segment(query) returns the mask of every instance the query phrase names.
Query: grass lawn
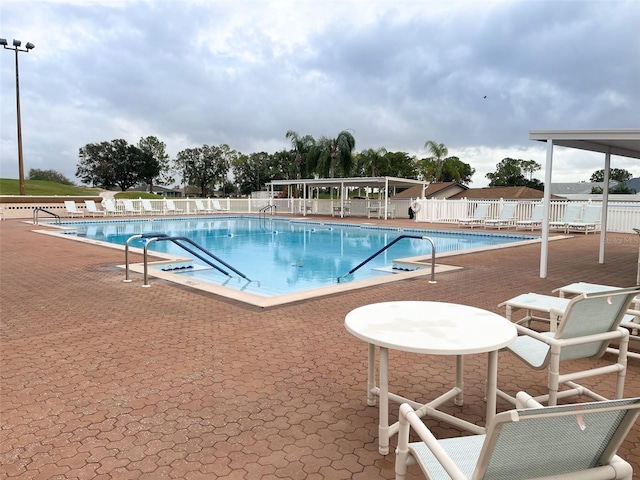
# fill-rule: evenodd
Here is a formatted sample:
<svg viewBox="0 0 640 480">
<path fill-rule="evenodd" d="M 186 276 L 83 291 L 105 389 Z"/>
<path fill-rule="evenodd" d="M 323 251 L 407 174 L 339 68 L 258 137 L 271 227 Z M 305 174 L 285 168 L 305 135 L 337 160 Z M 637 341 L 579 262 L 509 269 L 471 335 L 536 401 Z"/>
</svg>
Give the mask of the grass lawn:
<svg viewBox="0 0 640 480">
<path fill-rule="evenodd" d="M 101 189 L 68 185 L 42 180 L 25 180 L 25 195 L 38 196 L 99 196 Z M 14 179 L 0 178 L 0 195 L 19 195 L 19 179 Z M 120 192 L 115 194 L 115 198 L 135 199 L 142 198 L 157 199 L 162 197 L 158 195 L 145 192 L 133 192 Z"/>
</svg>

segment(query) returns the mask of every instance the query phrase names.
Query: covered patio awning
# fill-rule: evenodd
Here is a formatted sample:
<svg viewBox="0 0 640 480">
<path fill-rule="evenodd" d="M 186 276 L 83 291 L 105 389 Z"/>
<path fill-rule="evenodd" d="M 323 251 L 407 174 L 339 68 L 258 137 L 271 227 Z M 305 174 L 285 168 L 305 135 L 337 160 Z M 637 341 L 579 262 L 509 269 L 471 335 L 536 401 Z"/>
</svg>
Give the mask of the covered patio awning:
<svg viewBox="0 0 640 480">
<path fill-rule="evenodd" d="M 542 242 L 540 262 L 540 278 L 546 278 L 547 274 L 548 256 L 550 188 L 552 181 L 553 153 L 556 146 L 580 149 L 604 154 L 604 185 L 608 185 L 611 160 L 611 155 L 640 159 L 640 129 L 620 129 L 618 130 L 531 130 L 529 136 L 531 140 L 546 142 L 547 148 L 544 186 L 544 219 L 542 229 Z M 604 188 L 603 197 L 603 203 L 600 238 L 599 263 L 604 263 L 605 253 L 608 198 L 608 191 Z"/>
<path fill-rule="evenodd" d="M 384 192 L 384 219 L 388 218 L 388 214 L 387 210 L 388 206 L 389 190 L 397 188 L 408 188 L 415 185 L 422 185 L 426 189 L 427 182 L 418 180 L 384 176 L 386 177 L 364 177 L 330 178 L 299 179 L 279 180 L 274 180 L 266 184 L 272 194 L 275 187 L 281 187 L 298 186 L 302 187 L 303 193 L 303 197 L 306 201 L 309 188 L 329 188 L 331 187 L 340 189 L 340 200 L 343 207 L 345 199 L 345 189 L 351 187 L 362 187 L 377 188 Z"/>
</svg>

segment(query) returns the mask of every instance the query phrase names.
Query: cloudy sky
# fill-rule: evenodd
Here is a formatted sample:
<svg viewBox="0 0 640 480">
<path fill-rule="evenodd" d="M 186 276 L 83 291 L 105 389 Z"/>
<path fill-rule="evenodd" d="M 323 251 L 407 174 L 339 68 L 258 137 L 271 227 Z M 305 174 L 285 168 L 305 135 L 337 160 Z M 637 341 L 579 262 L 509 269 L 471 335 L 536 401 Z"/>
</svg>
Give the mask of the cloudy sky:
<svg viewBox="0 0 640 480">
<path fill-rule="evenodd" d="M 0 37 L 34 43 L 34 51 L 19 54 L 20 88 L 25 175 L 30 168 L 55 169 L 74 181 L 80 146 L 124 137 L 131 144 L 150 134 L 165 142 L 172 159 L 182 149 L 224 143 L 243 153 L 274 152 L 290 147 L 284 135 L 289 129 L 304 135 L 335 137 L 340 130 L 351 129 L 356 139 L 356 151 L 379 147 L 425 157 L 424 143 L 431 139 L 448 146 L 449 152 L 477 169 L 472 186 L 487 186 L 486 176 L 505 157 L 532 159 L 544 165 L 545 147 L 528 139 L 529 130 L 640 128 L 640 1 L 632 0 L 427 1 L 329 0 L 100 0 L 3 0 L 0 4 Z M 6 50 L 0 57 L 0 178 L 18 178 L 14 53 Z M 556 148 L 553 182 L 582 181 L 604 165 L 602 155 Z M 612 165 L 640 176 L 638 162 L 613 156 Z"/>
</svg>

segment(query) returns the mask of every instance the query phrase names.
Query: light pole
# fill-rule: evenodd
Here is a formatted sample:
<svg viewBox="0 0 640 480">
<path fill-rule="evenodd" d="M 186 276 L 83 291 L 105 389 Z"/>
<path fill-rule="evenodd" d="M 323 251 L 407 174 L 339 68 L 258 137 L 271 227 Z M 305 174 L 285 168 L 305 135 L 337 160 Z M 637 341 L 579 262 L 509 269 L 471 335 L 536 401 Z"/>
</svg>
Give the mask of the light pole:
<svg viewBox="0 0 640 480">
<path fill-rule="evenodd" d="M 13 39 L 13 46 L 9 47 L 6 39 L 0 37 L 0 45 L 2 45 L 4 49 L 15 50 L 16 91 L 17 126 L 18 155 L 19 173 L 19 185 L 20 195 L 26 195 L 25 189 L 24 168 L 23 161 L 22 140 L 21 123 L 20 106 L 19 83 L 19 76 L 18 53 L 21 52 L 28 52 L 36 46 L 29 42 L 27 42 L 24 49 L 18 48 L 22 45 L 20 40 Z"/>
</svg>

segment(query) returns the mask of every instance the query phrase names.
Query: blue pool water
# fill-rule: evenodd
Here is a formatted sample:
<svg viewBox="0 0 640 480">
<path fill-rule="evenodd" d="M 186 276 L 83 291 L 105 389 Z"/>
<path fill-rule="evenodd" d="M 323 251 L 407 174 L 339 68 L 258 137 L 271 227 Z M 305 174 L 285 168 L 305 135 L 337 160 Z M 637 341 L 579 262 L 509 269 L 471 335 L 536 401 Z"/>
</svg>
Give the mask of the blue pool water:
<svg viewBox="0 0 640 480">
<path fill-rule="evenodd" d="M 463 232 L 397 228 L 350 224 L 311 222 L 282 219 L 247 217 L 216 217 L 212 218 L 124 220 L 110 221 L 66 222 L 65 226 L 74 228 L 77 235 L 91 239 L 123 245 L 132 235 L 158 233 L 189 238 L 249 278 L 249 282 L 232 273 L 231 279 L 197 258 L 192 263 L 161 266 L 166 270 L 172 269 L 174 273 L 265 296 L 276 296 L 336 284 L 339 277 L 343 277 L 341 282 L 357 281 L 389 274 L 389 268 L 398 270 L 405 265 L 394 265 L 394 260 L 407 257 L 424 256 L 431 259 L 431 243 L 420 239 L 402 239 L 352 274 L 344 276 L 353 268 L 402 234 L 428 236 L 436 243 L 436 253 L 456 251 L 518 242 L 538 238 L 530 235 L 508 234 L 489 234 L 482 232 Z M 149 249 L 183 257 L 193 256 L 168 241 L 152 242 Z M 145 239 L 136 239 L 129 244 L 133 247 L 143 248 Z"/>
</svg>

